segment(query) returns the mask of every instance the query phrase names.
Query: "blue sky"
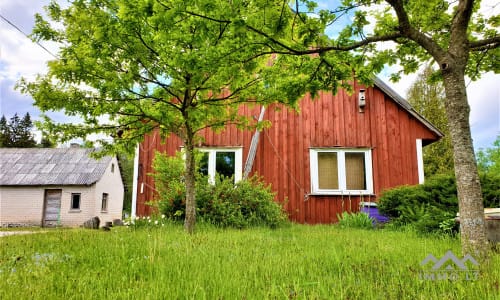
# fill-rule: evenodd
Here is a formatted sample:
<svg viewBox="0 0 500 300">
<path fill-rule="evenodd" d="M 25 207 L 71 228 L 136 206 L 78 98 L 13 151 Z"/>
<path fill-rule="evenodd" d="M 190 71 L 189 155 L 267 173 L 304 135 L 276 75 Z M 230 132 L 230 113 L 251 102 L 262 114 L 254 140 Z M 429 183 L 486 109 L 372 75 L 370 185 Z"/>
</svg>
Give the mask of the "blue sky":
<svg viewBox="0 0 500 300">
<path fill-rule="evenodd" d="M 5 115 L 8 119 L 15 113 L 23 115 L 28 111 L 36 121 L 41 113 L 33 105 L 33 101 L 28 95 L 23 95 L 14 88 L 17 81 L 22 77 L 29 79 L 35 78 L 36 74 L 46 72 L 46 62 L 54 57 L 39 46 L 33 43 L 11 25 L 0 18 L 0 115 Z M 475 149 L 489 147 L 500 133 L 500 75 L 489 73 L 476 82 L 470 82 L 467 89 L 471 108 L 470 120 Z M 43 6 L 48 4 L 50 0 L 1 0 L 0 5 L 0 14 L 9 20 L 26 33 L 30 33 L 34 22 L 34 13 L 43 11 Z M 405 77 L 399 83 L 393 83 L 388 80 L 390 70 L 386 69 L 379 77 L 388 83 L 394 89 L 403 96 L 416 77 L 415 73 Z M 58 121 L 69 120 L 62 112 L 50 113 L 51 117 Z M 42 45 L 53 53 L 57 53 L 57 47 L 49 44 Z M 332 2 L 319 2 L 319 8 L 327 8 Z M 344 18 L 343 23 L 349 20 Z"/>
</svg>

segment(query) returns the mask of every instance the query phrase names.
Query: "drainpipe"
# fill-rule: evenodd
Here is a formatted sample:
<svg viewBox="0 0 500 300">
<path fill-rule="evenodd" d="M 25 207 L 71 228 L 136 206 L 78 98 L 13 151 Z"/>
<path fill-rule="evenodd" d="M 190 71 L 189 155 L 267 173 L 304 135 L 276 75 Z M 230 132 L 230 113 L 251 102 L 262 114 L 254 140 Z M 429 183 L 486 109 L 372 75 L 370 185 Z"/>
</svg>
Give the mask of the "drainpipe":
<svg viewBox="0 0 500 300">
<path fill-rule="evenodd" d="M 138 184 L 139 175 L 138 177 L 139 167 L 139 150 L 140 146 L 141 145 L 137 144 L 134 157 L 134 161 L 133 180 L 132 203 L 131 204 L 131 217 L 133 218 L 137 217 L 136 216 L 137 196 Z"/>
</svg>

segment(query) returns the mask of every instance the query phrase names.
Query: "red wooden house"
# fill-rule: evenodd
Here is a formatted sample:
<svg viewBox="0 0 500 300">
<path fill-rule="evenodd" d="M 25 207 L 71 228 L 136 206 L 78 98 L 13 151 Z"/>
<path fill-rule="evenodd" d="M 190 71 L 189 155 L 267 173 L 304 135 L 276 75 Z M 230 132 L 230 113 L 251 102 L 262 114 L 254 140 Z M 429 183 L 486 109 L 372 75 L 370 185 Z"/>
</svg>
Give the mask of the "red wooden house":
<svg viewBox="0 0 500 300">
<path fill-rule="evenodd" d="M 219 171 L 234 175 L 236 180 L 240 179 L 246 166 L 250 171 L 250 175 L 258 172 L 276 193 L 276 200 L 282 202 L 292 221 L 311 224 L 336 222 L 338 213 L 358 210 L 360 201 L 377 201 L 377 196 L 385 189 L 405 184 L 417 184 L 423 182 L 422 147 L 439 139 L 443 134 L 420 115 L 401 97 L 380 80 L 376 79 L 373 87 L 366 87 L 355 84 L 352 96 L 341 90 L 335 95 L 329 92 L 321 92 L 315 101 L 306 95 L 300 102 L 300 113 L 278 106 L 268 107 L 262 116 L 273 125 L 258 134 L 251 131 L 241 131 L 232 126 L 218 134 L 208 130 L 203 132 L 204 142 L 199 149 L 206 152 L 204 169 L 210 176 Z M 157 132 L 146 136 L 138 151 L 137 193 L 133 205 L 137 216 L 149 215 L 152 208 L 144 203 L 155 199 L 154 180 L 146 174 L 153 172 L 151 166 L 155 150 L 173 155 L 183 146 L 181 140 L 175 136 L 171 136 L 165 141 L 160 140 Z M 242 108 L 244 113 L 259 116 L 261 108 Z"/>
</svg>

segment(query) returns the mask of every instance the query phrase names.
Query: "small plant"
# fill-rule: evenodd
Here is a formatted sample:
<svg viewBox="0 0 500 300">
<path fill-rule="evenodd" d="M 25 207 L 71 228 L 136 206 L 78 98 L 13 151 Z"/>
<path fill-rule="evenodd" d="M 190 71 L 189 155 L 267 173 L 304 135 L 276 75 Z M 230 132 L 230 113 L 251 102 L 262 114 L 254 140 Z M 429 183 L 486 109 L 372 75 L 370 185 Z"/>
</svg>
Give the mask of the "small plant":
<svg viewBox="0 0 500 300">
<path fill-rule="evenodd" d="M 338 225 L 344 228 L 354 228 L 369 229 L 373 229 L 375 220 L 367 214 L 362 212 L 358 213 L 353 213 L 343 212 L 342 215 L 338 215 L 339 221 Z"/>
</svg>

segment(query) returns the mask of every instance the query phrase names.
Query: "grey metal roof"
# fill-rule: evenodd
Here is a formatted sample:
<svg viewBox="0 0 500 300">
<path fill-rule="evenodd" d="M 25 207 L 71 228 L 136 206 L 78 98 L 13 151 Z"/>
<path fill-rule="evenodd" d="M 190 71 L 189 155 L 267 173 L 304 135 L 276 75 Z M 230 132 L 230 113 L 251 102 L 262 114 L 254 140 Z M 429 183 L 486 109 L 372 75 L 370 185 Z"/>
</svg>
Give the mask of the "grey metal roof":
<svg viewBox="0 0 500 300">
<path fill-rule="evenodd" d="M 392 99 L 401 107 L 407 111 L 411 115 L 424 124 L 427 128 L 433 132 L 440 138 L 445 135 L 436 127 L 416 111 L 407 101 L 378 77 L 374 77 L 374 85 L 376 86 L 385 93 Z"/>
<path fill-rule="evenodd" d="M 26 186 L 49 185 L 90 185 L 98 181 L 103 175 L 112 158 L 111 156 L 104 157 L 99 160 L 95 160 L 89 156 L 96 149 L 74 148 L 0 148 L 0 186 Z"/>
</svg>

